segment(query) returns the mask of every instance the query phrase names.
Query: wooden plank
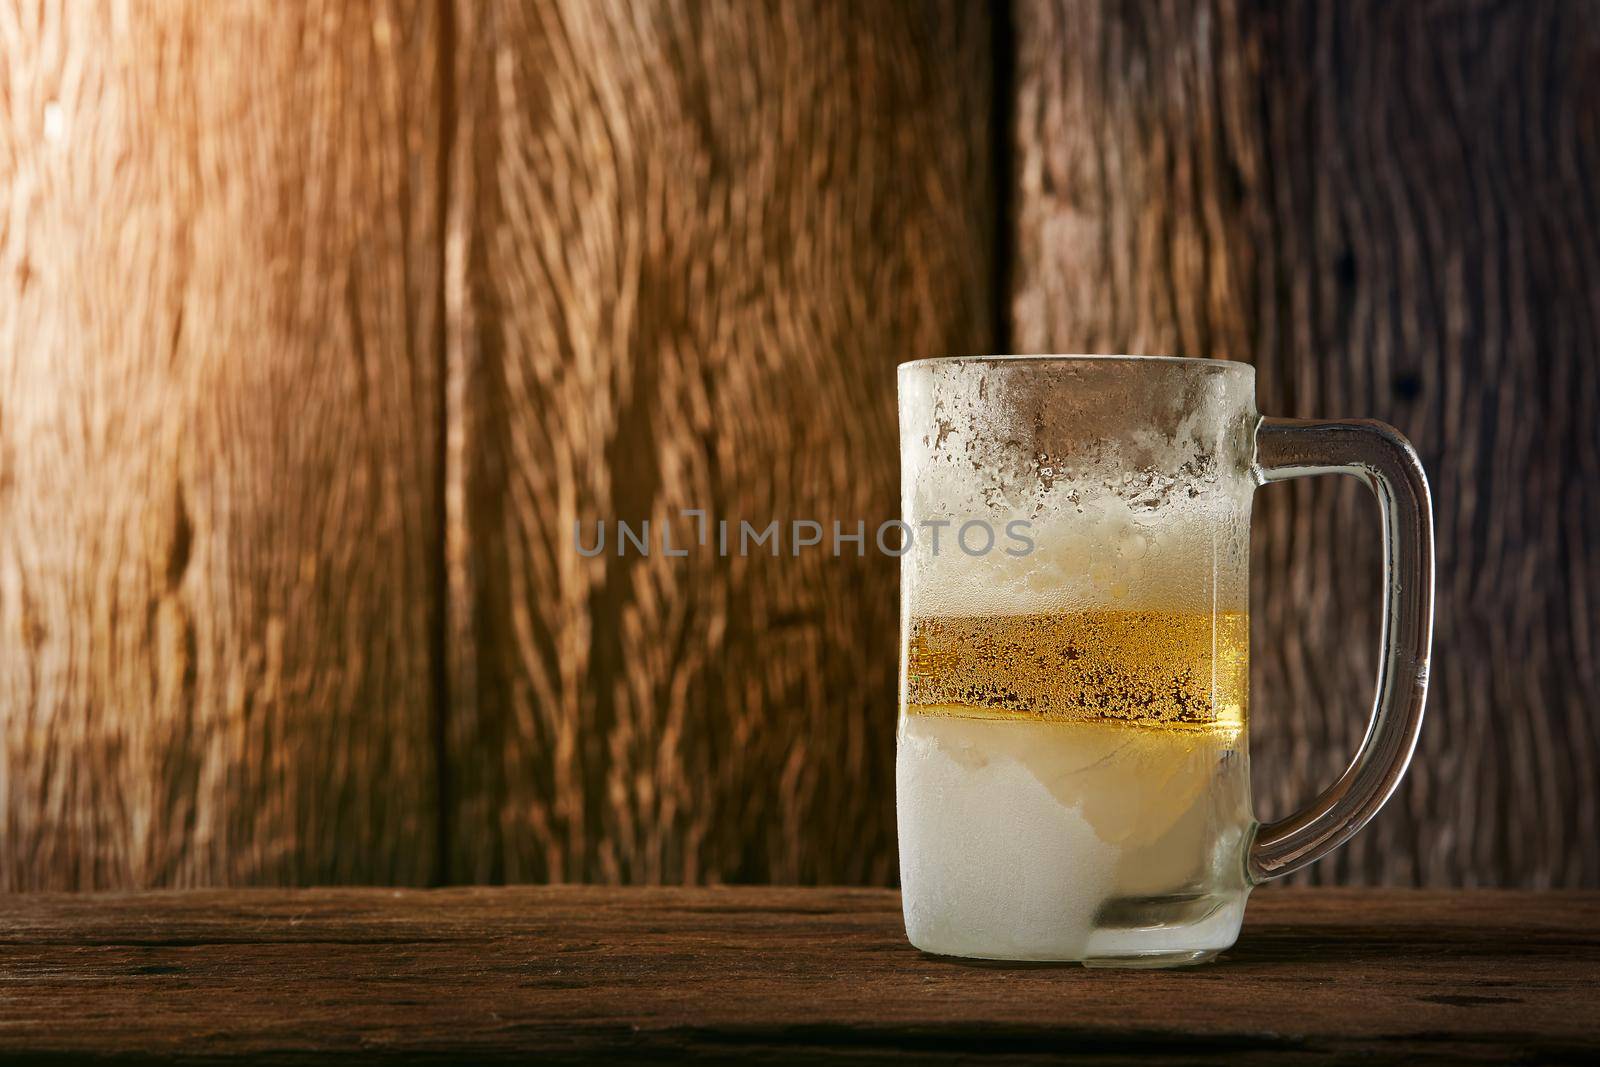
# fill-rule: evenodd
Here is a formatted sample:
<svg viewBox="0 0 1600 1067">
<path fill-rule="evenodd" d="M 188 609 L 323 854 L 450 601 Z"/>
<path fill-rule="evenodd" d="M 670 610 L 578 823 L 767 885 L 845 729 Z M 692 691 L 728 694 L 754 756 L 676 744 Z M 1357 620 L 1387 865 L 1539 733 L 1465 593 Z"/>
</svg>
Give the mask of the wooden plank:
<svg viewBox="0 0 1600 1067">
<path fill-rule="evenodd" d="M 1023 1063 L 1070 1054 L 1089 1062 L 1434 1062 L 1586 1060 L 1599 1051 L 1600 1010 L 1591 992 L 1600 975 L 1600 893 L 1263 890 L 1251 904 L 1240 944 L 1215 964 L 1184 971 L 1128 972 L 973 964 L 923 955 L 904 942 L 896 892 L 870 889 L 630 889 L 529 887 L 512 889 L 239 891 L 11 897 L 0 906 L 0 979 L 7 991 L 0 1019 L 0 1054 L 219 1061 L 269 1056 L 294 1063 L 334 1054 L 356 1061 L 505 1061 L 536 1054 L 559 1061 L 622 1056 L 851 1060 L 905 1057 L 942 1063 L 984 1054 Z"/>
<path fill-rule="evenodd" d="M 699 547 L 686 558 L 614 554 L 583 559 L 572 544 L 575 522 L 670 523 L 677 547 L 697 539 L 688 507 L 763 529 L 770 520 L 876 525 L 898 514 L 894 365 L 911 357 L 984 350 L 991 330 L 990 27 L 981 4 L 820 4 L 483 2 L 460 6 L 451 219 L 449 498 L 452 876 L 460 880 L 720 881 L 887 881 L 893 878 L 892 757 L 896 659 L 896 561 L 873 552 L 737 557 Z"/>
<path fill-rule="evenodd" d="M 434 873 L 436 808 L 431 689 L 433 576 L 427 546 L 438 541 L 439 161 L 432 3 L 310 4 L 0 4 L 0 196 L 7 220 L 0 227 L 0 882 L 6 889 L 215 883 L 425 880 Z"/>
<path fill-rule="evenodd" d="M 1399 426 L 1417 445 L 1433 482 L 1438 534 L 1438 616 L 1428 724 L 1403 790 L 1361 837 L 1302 877 L 1320 881 L 1549 886 L 1600 884 L 1600 740 L 1592 710 L 1599 703 L 1600 443 L 1592 418 L 1600 403 L 1600 9 L 1583 4 L 1164 4 L 1023 0 L 1017 6 L 1015 265 L 1009 312 L 1017 349 L 1236 357 L 1257 365 L 1261 408 L 1272 415 L 1378 417 Z M 1357 486 L 1327 480 L 1265 491 L 1258 501 L 1255 553 L 1253 762 L 1261 815 L 1283 815 L 1334 778 L 1361 739 L 1375 671 L 1379 560 L 1375 510 Z"/>
</svg>

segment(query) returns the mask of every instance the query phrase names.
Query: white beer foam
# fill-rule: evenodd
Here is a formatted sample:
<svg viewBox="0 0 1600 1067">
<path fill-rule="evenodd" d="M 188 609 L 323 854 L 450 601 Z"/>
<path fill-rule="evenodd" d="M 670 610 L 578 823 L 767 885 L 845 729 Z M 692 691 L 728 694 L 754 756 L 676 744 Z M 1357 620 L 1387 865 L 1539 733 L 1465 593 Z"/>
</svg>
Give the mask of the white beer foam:
<svg viewBox="0 0 1600 1067">
<path fill-rule="evenodd" d="M 1119 850 L 1103 843 L 1078 809 L 1064 806 L 1035 774 L 1013 759 L 955 744 L 943 736 L 963 724 L 936 716 L 910 716 L 902 723 L 897 761 L 897 804 L 905 924 L 910 941 L 922 950 L 949 955 L 1012 959 L 1079 959 L 1085 955 L 1095 916 L 1108 893 Z"/>
<path fill-rule="evenodd" d="M 897 755 L 897 797 L 904 917 L 911 942 L 924 950 L 943 954 L 1002 959 L 1078 959 L 1099 954 L 1189 951 L 1232 944 L 1246 894 L 1241 857 L 1250 824 L 1247 763 L 1228 734 L 1145 731 L 1102 724 L 1059 724 L 917 713 L 901 717 Z M 1199 888 L 1216 898 L 1220 919 L 1168 927 L 1102 927 L 1101 910 L 1108 901 L 1164 896 Z"/>
<path fill-rule="evenodd" d="M 1066 416 L 1038 390 L 994 368 L 955 366 L 902 375 L 902 513 L 917 539 L 902 565 L 908 608 L 913 615 L 1015 614 L 1103 608 L 1191 610 L 1246 610 L 1249 512 L 1254 480 L 1241 465 L 1249 418 L 1224 375 L 1192 383 L 1169 428 L 1127 426 L 1125 418 L 1153 418 L 1148 412 L 1126 416 L 1114 408 Z M 957 537 L 965 523 L 980 523 L 995 533 L 992 550 L 976 557 L 963 551 Z M 1008 535 L 1008 525 L 1023 521 L 1035 548 L 1029 555 L 1008 555 L 1025 547 Z M 987 542 L 983 526 L 970 529 L 966 544 L 976 551 Z M 945 522 L 936 554 L 929 522 Z"/>
<path fill-rule="evenodd" d="M 958 522 L 940 531 L 939 552 L 933 552 L 931 530 L 918 529 L 919 543 L 905 561 L 904 574 L 912 616 L 1048 613 L 1097 609 L 1154 610 L 1247 610 L 1245 576 L 1248 547 L 1248 513 L 1225 507 L 1168 507 L 1160 513 L 1138 514 L 1121 499 L 1107 497 L 1085 503 L 1080 512 L 1027 519 L 1014 513 L 989 520 L 996 534 L 995 547 L 984 556 L 970 557 L 957 542 Z M 1032 541 L 1032 552 L 1015 556 L 1027 547 L 1007 535 L 1008 524 L 1023 518 L 1030 525 L 1011 529 Z M 974 529 L 967 540 L 975 547 L 983 545 L 984 535 Z"/>
</svg>

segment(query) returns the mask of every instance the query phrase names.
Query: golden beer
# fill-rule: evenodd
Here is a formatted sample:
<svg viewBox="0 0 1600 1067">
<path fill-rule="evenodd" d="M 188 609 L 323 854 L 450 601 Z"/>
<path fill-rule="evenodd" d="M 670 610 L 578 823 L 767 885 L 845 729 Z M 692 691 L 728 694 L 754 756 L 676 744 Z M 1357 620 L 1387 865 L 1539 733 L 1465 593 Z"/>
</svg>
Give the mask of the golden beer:
<svg viewBox="0 0 1600 1067">
<path fill-rule="evenodd" d="M 1237 732 L 1244 725 L 1248 688 L 1248 615 L 1238 611 L 1097 610 L 1062 613 L 912 619 L 907 654 L 906 713 L 1052 722 L 1114 722 L 1162 729 Z"/>
</svg>

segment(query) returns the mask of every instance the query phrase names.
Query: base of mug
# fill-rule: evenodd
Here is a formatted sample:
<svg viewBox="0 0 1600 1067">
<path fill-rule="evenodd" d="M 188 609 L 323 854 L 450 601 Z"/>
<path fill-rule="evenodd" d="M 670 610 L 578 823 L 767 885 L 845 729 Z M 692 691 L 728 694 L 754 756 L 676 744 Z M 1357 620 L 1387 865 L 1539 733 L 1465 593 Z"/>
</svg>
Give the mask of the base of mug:
<svg viewBox="0 0 1600 1067">
<path fill-rule="evenodd" d="M 1199 965 L 1211 962 L 1219 956 L 1221 949 L 1205 949 L 1183 952 L 1155 952 L 1124 956 L 1087 958 L 1081 961 L 1083 967 L 1109 969 L 1164 969 Z"/>
<path fill-rule="evenodd" d="M 961 908 L 934 909 L 906 896 L 907 936 L 915 947 L 934 955 L 1017 963 L 1081 963 L 1088 967 L 1149 969 L 1191 966 L 1208 962 L 1236 943 L 1249 889 L 1213 893 L 1119 898 L 1103 902 L 1088 925 L 1077 927 L 1036 914 L 1030 924 L 1014 910 L 961 914 Z"/>
</svg>

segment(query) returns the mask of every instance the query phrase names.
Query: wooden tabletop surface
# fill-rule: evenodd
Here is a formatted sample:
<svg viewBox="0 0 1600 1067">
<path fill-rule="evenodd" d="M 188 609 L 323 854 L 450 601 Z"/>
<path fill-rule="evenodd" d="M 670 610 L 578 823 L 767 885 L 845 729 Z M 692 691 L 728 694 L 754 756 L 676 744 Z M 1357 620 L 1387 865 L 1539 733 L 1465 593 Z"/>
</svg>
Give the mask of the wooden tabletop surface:
<svg viewBox="0 0 1600 1067">
<path fill-rule="evenodd" d="M 1592 1062 L 1600 1053 L 1600 893 L 1267 889 L 1254 895 L 1239 944 L 1211 966 L 1162 972 L 974 964 L 926 956 L 905 943 L 896 892 L 870 889 L 624 889 L 526 888 L 250 890 L 8 897 L 0 909 L 0 1058 L 205 1062 L 260 1058 L 293 1063 L 337 1056 L 349 1062 L 430 1062 L 699 1056 L 716 1059 L 966 1060 L 982 1053 L 1018 1063 L 1071 1054 L 1091 1062 L 1337 1062 L 1350 1060 Z"/>
</svg>

